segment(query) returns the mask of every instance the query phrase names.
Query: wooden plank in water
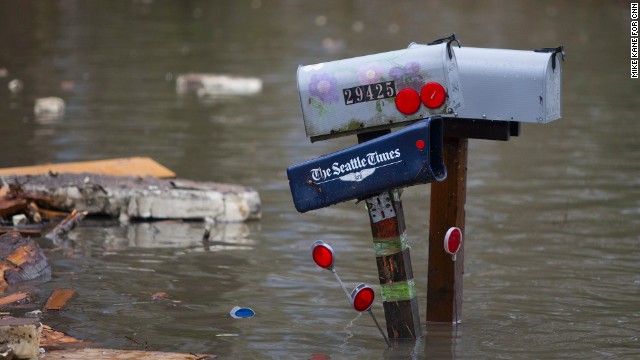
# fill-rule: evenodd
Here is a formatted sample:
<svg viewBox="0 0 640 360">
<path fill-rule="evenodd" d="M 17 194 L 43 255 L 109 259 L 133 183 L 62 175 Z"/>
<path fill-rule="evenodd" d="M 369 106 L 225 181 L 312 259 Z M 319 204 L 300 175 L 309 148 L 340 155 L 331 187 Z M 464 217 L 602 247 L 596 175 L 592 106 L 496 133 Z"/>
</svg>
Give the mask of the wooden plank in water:
<svg viewBox="0 0 640 360">
<path fill-rule="evenodd" d="M 5 234 L 0 235 L 0 291 L 3 287 L 21 282 L 39 279 L 48 279 L 51 275 L 51 269 L 43 252 L 36 242 L 32 239 L 21 237 L 19 233 L 15 232 L 10 232 Z"/>
<path fill-rule="evenodd" d="M 29 298 L 30 294 L 25 292 L 17 292 L 0 298 L 0 306 L 2 306 L 12 304 Z"/>
<path fill-rule="evenodd" d="M 42 233 L 40 229 L 28 228 L 24 226 L 20 227 L 6 226 L 0 226 L 0 235 L 7 234 L 5 233 L 15 232 L 19 234 L 24 237 L 41 237 Z"/>
<path fill-rule="evenodd" d="M 0 198 L 0 216 L 4 217 L 6 216 L 13 215 L 24 210 L 27 206 L 27 201 L 24 199 L 4 199 Z"/>
<path fill-rule="evenodd" d="M 64 289 L 56 289 L 51 295 L 47 301 L 44 307 L 45 311 L 57 311 L 61 310 L 72 297 L 76 294 L 76 290 Z"/>
<path fill-rule="evenodd" d="M 146 157 L 132 157 L 130 158 L 122 158 L 102 160 L 52 164 L 48 164 L 0 169 L 0 175 L 40 175 L 52 173 L 90 173 L 120 176 L 151 176 L 159 178 L 175 178 L 177 174 L 150 158 Z"/>
<path fill-rule="evenodd" d="M 219 222 L 237 222 L 261 218 L 261 203 L 259 194 L 253 189 L 237 185 L 208 182 L 199 182 L 177 179 L 140 178 L 127 176 L 114 176 L 98 174 L 60 174 L 56 176 L 44 175 L 12 177 L 10 181 L 23 184 L 23 190 L 30 198 L 39 198 L 50 199 L 46 206 L 59 210 L 70 211 L 75 208 L 87 211 L 92 215 L 97 214 L 118 217 L 122 220 L 133 219 L 203 219 L 210 217 Z"/>
<path fill-rule="evenodd" d="M 63 332 L 55 330 L 49 326 L 43 324 L 42 329 L 40 340 L 40 347 L 44 347 L 47 353 L 52 350 L 61 350 L 73 348 L 80 348 L 88 346 L 92 344 L 92 342 L 75 338 Z"/>
<path fill-rule="evenodd" d="M 215 359 L 216 355 L 194 354 L 134 350 L 120 350 L 100 348 L 83 348 L 81 349 L 55 350 L 46 352 L 46 360 L 83 360 L 87 359 L 104 360 L 167 360 L 206 360 Z"/>
</svg>

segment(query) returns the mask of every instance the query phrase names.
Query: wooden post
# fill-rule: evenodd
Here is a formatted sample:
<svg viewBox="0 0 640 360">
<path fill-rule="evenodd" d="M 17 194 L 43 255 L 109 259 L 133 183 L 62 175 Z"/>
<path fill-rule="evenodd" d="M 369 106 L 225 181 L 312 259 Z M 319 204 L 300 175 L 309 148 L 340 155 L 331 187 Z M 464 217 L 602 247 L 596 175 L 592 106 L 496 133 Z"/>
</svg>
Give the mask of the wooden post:
<svg viewBox="0 0 640 360">
<path fill-rule="evenodd" d="M 421 336 L 420 318 L 410 255 L 410 250 L 407 243 L 406 229 L 399 191 L 394 189 L 369 198 L 365 200 L 369 214 L 380 284 L 380 291 L 382 296 L 388 335 L 389 339 L 415 339 Z M 359 134 L 358 139 L 360 143 L 385 134 L 389 132 L 389 130 L 376 132 Z"/>
<path fill-rule="evenodd" d="M 428 270 L 427 309 L 426 322 L 459 322 L 461 318 L 462 296 L 462 284 L 464 268 L 464 239 L 454 262 L 451 255 L 447 254 L 444 249 L 444 238 L 448 229 L 452 227 L 458 227 L 464 235 L 467 170 L 468 139 L 457 137 L 444 137 L 444 162 L 448 172 L 447 179 L 439 183 L 432 183 L 431 188 Z"/>
</svg>

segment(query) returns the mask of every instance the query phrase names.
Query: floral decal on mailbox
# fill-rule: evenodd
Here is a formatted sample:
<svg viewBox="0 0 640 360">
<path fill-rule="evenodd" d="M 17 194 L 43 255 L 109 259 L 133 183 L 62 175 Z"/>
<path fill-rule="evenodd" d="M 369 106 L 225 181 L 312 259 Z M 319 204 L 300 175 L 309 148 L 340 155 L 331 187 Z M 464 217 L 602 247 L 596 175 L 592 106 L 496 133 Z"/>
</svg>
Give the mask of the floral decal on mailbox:
<svg viewBox="0 0 640 360">
<path fill-rule="evenodd" d="M 360 84 L 364 85 L 371 84 L 379 82 L 383 75 L 384 70 L 382 66 L 377 63 L 369 63 L 359 68 L 357 76 Z"/>
<path fill-rule="evenodd" d="M 424 79 L 420 70 L 420 64 L 417 62 L 410 62 L 405 65 L 401 67 L 400 66 L 391 68 L 389 74 L 390 78 L 396 82 L 399 86 L 399 89 L 410 88 L 418 91 L 424 83 Z"/>
<path fill-rule="evenodd" d="M 339 100 L 337 85 L 337 79 L 334 77 L 326 73 L 316 74 L 312 75 L 311 80 L 309 84 L 309 91 L 310 95 L 317 97 L 322 103 L 330 104 L 334 102 Z"/>
</svg>

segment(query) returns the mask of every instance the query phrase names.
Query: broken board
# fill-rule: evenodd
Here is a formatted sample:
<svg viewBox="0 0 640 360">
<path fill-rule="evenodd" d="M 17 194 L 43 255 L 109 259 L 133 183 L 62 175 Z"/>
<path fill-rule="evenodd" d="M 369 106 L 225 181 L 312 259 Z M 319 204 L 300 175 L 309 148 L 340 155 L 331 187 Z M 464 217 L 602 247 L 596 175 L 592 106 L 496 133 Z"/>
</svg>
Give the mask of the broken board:
<svg viewBox="0 0 640 360">
<path fill-rule="evenodd" d="M 122 158 L 103 160 L 77 162 L 54 164 L 48 164 L 0 169 L 0 175 L 36 175 L 64 173 L 89 173 L 120 176 L 151 176 L 159 178 L 175 178 L 177 174 L 150 158 L 146 157 L 132 157 L 130 158 Z"/>
<path fill-rule="evenodd" d="M 77 174 L 61 173 L 57 175 L 15 176 L 6 181 L 21 184 L 24 192 L 35 198 L 47 198 L 49 206 L 62 211 L 71 211 L 75 209 L 82 211 L 88 211 L 89 215 L 105 215 L 119 218 L 123 220 L 134 219 L 185 219 L 200 220 L 209 218 L 216 222 L 237 222 L 261 218 L 261 204 L 259 194 L 251 188 L 237 185 L 208 182 L 200 182 L 178 179 L 159 179 L 152 177 L 113 176 L 98 174 Z"/>
<path fill-rule="evenodd" d="M 82 349 L 56 350 L 46 352 L 42 359 L 53 360 L 63 359 L 68 360 L 72 360 L 76 359 L 81 360 L 89 359 L 100 360 L 187 360 L 203 360 L 216 359 L 215 355 L 192 354 L 165 352 L 134 350 L 119 350 L 99 348 L 84 348 Z"/>
<path fill-rule="evenodd" d="M 44 281 L 50 279 L 51 273 L 51 269 L 44 253 L 36 242 L 31 239 L 22 237 L 16 232 L 7 233 L 0 236 L 0 291 L 6 289 L 8 285 L 12 285 L 18 283 L 27 281 L 40 280 Z"/>
<path fill-rule="evenodd" d="M 45 311 L 60 311 L 66 304 L 70 300 L 75 296 L 76 292 L 75 290 L 67 289 L 56 289 L 50 296 L 47 301 L 44 307 Z"/>
</svg>

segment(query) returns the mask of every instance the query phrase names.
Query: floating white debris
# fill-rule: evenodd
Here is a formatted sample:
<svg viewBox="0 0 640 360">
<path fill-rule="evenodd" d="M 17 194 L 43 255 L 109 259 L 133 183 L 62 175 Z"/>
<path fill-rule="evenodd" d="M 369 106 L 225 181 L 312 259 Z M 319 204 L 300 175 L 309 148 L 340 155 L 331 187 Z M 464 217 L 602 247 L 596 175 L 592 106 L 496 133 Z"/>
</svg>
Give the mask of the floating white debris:
<svg viewBox="0 0 640 360">
<path fill-rule="evenodd" d="M 60 116 L 64 115 L 65 111 L 65 103 L 63 99 L 56 97 L 49 97 L 45 98 L 41 98 L 37 99 L 34 108 L 34 112 L 36 116 L 48 115 L 51 116 Z"/>
<path fill-rule="evenodd" d="M 19 215 L 14 215 L 12 218 L 13 225 L 16 226 L 26 225 L 27 223 L 27 219 L 26 215 L 22 214 L 17 214 Z"/>
<path fill-rule="evenodd" d="M 252 95 L 259 93 L 262 89 L 262 83 L 261 79 L 250 77 L 242 77 L 226 75 L 206 74 L 197 74 L 193 73 L 189 74 L 178 75 L 176 82 L 176 90 L 179 95 L 193 94 L 194 93 L 201 97 L 237 96 Z"/>
<path fill-rule="evenodd" d="M 0 320 L 0 342 L 13 350 L 13 354 L 16 358 L 25 359 L 37 359 L 39 354 L 40 337 L 42 328 L 42 324 L 37 319 L 21 318 L 5 318 Z M 8 358 L 13 358 L 13 356 L 9 356 Z"/>
<path fill-rule="evenodd" d="M 8 83 L 8 87 L 11 92 L 15 94 L 16 94 L 22 91 L 24 87 L 24 85 L 22 81 L 18 79 L 13 79 Z"/>
<path fill-rule="evenodd" d="M 59 199 L 55 206 L 64 209 L 80 208 L 94 214 L 101 214 L 118 217 L 124 212 L 125 218 L 144 219 L 203 219 L 210 216 L 217 222 L 239 222 L 261 218 L 261 204 L 258 192 L 250 188 L 238 185 L 207 182 L 198 182 L 181 179 L 157 179 L 148 177 L 141 180 L 128 176 L 115 176 L 92 174 L 88 183 L 84 183 L 85 175 L 81 174 L 61 173 L 54 177 L 47 175 L 32 175 L 24 186 L 26 192 L 43 195 L 53 199 Z M 149 190 L 149 186 L 157 186 L 156 190 Z M 20 175 L 15 181 L 24 181 Z M 91 191 L 84 191 L 90 187 Z"/>
</svg>

